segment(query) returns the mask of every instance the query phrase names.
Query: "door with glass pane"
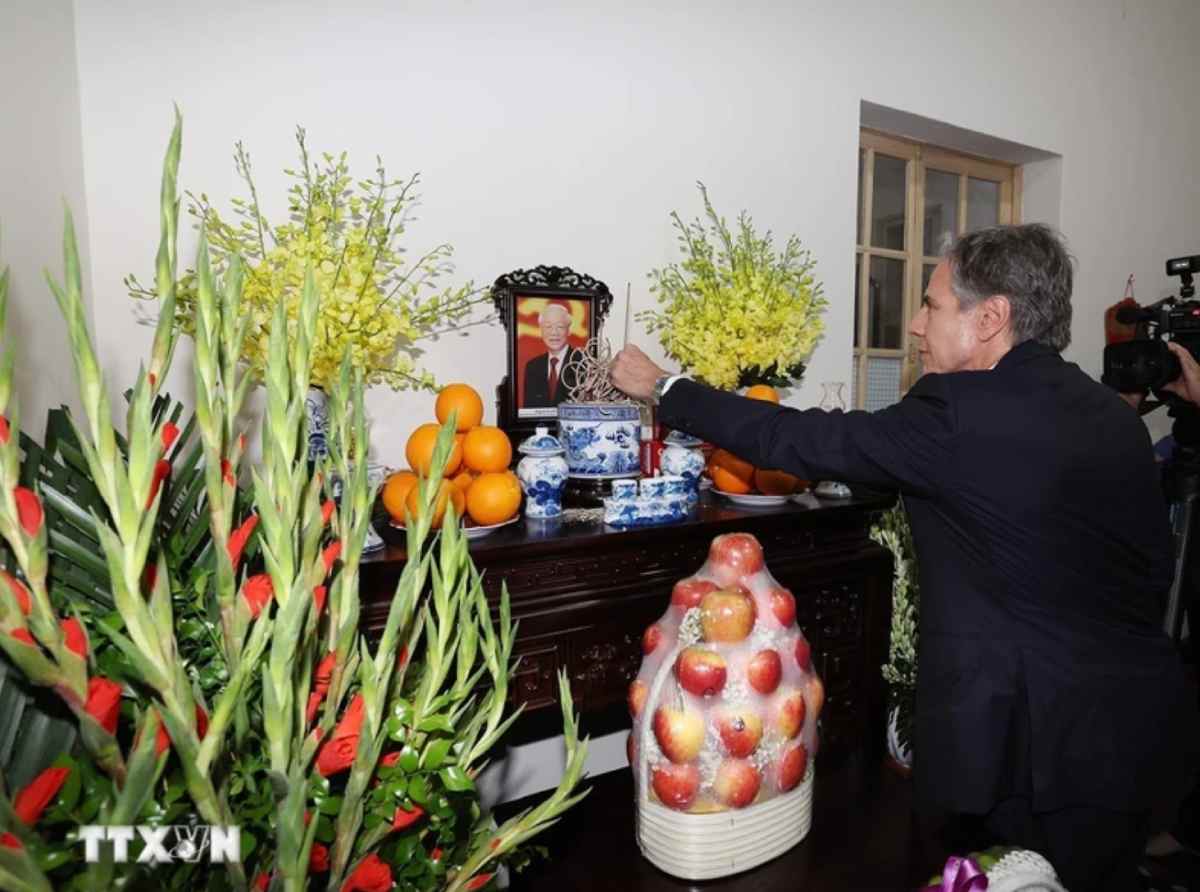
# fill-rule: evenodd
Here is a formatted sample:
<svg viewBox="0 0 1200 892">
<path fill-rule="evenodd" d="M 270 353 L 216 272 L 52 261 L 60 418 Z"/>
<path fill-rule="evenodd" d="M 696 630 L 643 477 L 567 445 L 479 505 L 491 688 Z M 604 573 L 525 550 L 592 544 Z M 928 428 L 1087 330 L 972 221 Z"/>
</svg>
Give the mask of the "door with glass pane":
<svg viewBox="0 0 1200 892">
<path fill-rule="evenodd" d="M 860 140 L 855 291 L 854 361 L 852 385 L 854 407 L 873 411 L 895 403 L 921 374 L 915 344 L 908 334 L 909 321 L 917 311 L 928 280 L 944 248 L 959 234 L 999 223 L 1012 223 L 1018 216 L 1015 205 L 1019 195 L 1019 169 L 864 130 Z"/>
</svg>

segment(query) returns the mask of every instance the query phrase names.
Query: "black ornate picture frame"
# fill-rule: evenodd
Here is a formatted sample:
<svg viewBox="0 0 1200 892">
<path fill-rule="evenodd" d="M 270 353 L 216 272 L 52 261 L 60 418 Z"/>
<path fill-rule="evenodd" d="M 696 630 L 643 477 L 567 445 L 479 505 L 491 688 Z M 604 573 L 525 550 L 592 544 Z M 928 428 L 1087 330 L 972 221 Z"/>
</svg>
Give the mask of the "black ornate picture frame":
<svg viewBox="0 0 1200 892">
<path fill-rule="evenodd" d="M 611 308 L 612 296 L 606 284 L 592 277 L 565 267 L 540 265 L 532 269 L 517 270 L 498 277 L 491 288 L 491 296 L 506 332 L 507 374 L 497 388 L 497 409 L 498 425 L 507 432 L 515 447 L 539 426 L 555 427 L 555 416 L 547 407 L 537 410 L 521 405 L 521 376 L 526 373 L 520 350 L 520 310 L 526 299 L 543 306 L 547 302 L 558 303 L 573 309 L 577 320 L 582 316 L 586 321 L 587 339 L 598 336 L 604 319 Z M 569 349 L 582 348 L 577 332 Z M 530 417 L 536 410 L 541 417 Z"/>
</svg>

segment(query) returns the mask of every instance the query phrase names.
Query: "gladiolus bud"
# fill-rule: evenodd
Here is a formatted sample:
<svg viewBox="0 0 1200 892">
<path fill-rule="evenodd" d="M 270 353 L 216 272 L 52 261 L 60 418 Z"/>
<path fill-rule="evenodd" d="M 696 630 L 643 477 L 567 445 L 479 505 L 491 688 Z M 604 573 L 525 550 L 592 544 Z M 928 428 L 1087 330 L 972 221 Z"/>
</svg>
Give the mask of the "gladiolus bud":
<svg viewBox="0 0 1200 892">
<path fill-rule="evenodd" d="M 315 587 L 313 591 L 314 607 L 315 612 L 319 615 L 322 611 L 326 600 L 327 592 L 326 586 L 320 585 Z"/>
<path fill-rule="evenodd" d="M 245 545 L 256 526 L 258 522 L 257 514 L 251 514 L 231 535 L 227 545 L 229 559 L 235 570 L 239 565 Z"/>
<path fill-rule="evenodd" d="M 10 636 L 30 646 L 36 646 L 36 643 L 29 631 L 25 628 L 17 628 L 10 631 Z"/>
<path fill-rule="evenodd" d="M 267 892 L 270 884 L 270 875 L 264 872 L 260 872 L 256 876 L 253 882 L 253 886 L 256 892 Z"/>
<path fill-rule="evenodd" d="M 164 424 L 161 432 L 161 436 L 164 452 L 170 449 L 180 432 L 178 427 L 173 423 L 169 421 Z"/>
<path fill-rule="evenodd" d="M 60 628 L 64 636 L 66 647 L 79 656 L 86 659 L 88 652 L 87 635 L 76 618 L 70 617 L 60 622 Z"/>
<path fill-rule="evenodd" d="M 34 825 L 50 802 L 55 797 L 70 773 L 70 769 L 65 767 L 51 767 L 44 770 L 25 787 L 18 791 L 13 801 L 13 810 L 17 818 L 29 827 Z"/>
<path fill-rule="evenodd" d="M 171 462 L 165 459 L 159 459 L 156 463 L 152 478 L 151 485 L 145 507 L 148 510 L 152 505 L 159 492 L 162 484 L 169 476 L 172 470 Z"/>
<path fill-rule="evenodd" d="M 87 699 L 85 705 L 85 711 L 103 727 L 110 735 L 115 734 L 119 715 L 121 692 L 121 686 L 112 680 L 99 676 L 94 676 L 89 679 Z"/>
<path fill-rule="evenodd" d="M 398 806 L 393 819 L 392 829 L 397 830 L 403 830 L 415 823 L 425 814 L 424 810 L 419 806 L 414 804 L 413 809 L 408 811 Z"/>
<path fill-rule="evenodd" d="M 31 598 L 30 594 L 22 582 L 7 572 L 0 570 L 0 576 L 7 584 L 16 600 L 19 610 L 22 615 L 28 616 L 31 611 Z"/>
<path fill-rule="evenodd" d="M 5 445 L 9 442 L 11 434 L 9 424 L 6 417 L 0 414 L 0 445 Z"/>
<path fill-rule="evenodd" d="M 160 723 L 157 730 L 155 748 L 156 757 L 161 756 L 173 742 L 160 715 Z M 202 707 L 197 703 L 194 710 L 197 738 L 201 741 L 205 736 L 208 725 L 208 716 Z"/>
<path fill-rule="evenodd" d="M 331 683 L 333 670 L 336 664 L 336 653 L 331 651 L 319 662 L 314 672 L 314 689 L 322 693 L 327 691 Z"/>
<path fill-rule="evenodd" d="M 491 880 L 494 875 L 493 873 L 479 875 L 471 879 L 467 884 L 465 888 L 472 891 L 482 889 Z"/>
<path fill-rule="evenodd" d="M 20 525 L 29 537 L 35 537 L 42 528 L 44 521 L 44 514 L 41 502 L 37 495 L 31 490 L 25 487 L 18 486 L 14 490 L 14 494 Z"/>
<path fill-rule="evenodd" d="M 232 472 L 232 466 L 228 460 L 222 459 L 221 462 L 221 475 L 224 482 L 231 487 L 236 488 L 236 480 Z"/>
<path fill-rule="evenodd" d="M 325 548 L 322 553 L 322 557 L 324 562 L 325 573 L 328 574 L 341 553 L 342 545 L 340 541 L 335 541 Z"/>
<path fill-rule="evenodd" d="M 243 583 L 242 594 L 247 603 L 252 617 L 257 618 L 270 601 L 273 595 L 273 585 L 270 575 L 265 573 L 261 573 L 250 577 Z"/>
<path fill-rule="evenodd" d="M 323 525 L 328 525 L 336 507 L 334 502 L 331 500 L 326 500 L 322 506 L 322 521 Z"/>
<path fill-rule="evenodd" d="M 23 847 L 18 838 L 10 832 L 5 832 L 0 835 L 0 845 L 12 849 L 19 850 Z"/>
<path fill-rule="evenodd" d="M 310 853 L 309 871 L 315 873 L 322 873 L 329 870 L 329 852 L 326 846 L 318 842 L 314 841 Z"/>
</svg>

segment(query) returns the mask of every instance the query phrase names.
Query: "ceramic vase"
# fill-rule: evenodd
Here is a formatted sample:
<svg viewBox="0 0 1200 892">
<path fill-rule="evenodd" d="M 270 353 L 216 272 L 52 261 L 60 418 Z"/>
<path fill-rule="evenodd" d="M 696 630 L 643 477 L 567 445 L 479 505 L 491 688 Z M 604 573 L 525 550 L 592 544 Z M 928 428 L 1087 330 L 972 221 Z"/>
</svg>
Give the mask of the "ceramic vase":
<svg viewBox="0 0 1200 892">
<path fill-rule="evenodd" d="M 533 436 L 525 440 L 518 448 L 523 455 L 517 467 L 517 475 L 526 496 L 525 517 L 530 518 L 553 518 L 562 514 L 561 500 L 563 488 L 568 474 L 568 463 L 563 457 L 564 449 L 558 439 L 551 435 L 547 427 L 537 427 Z"/>
<path fill-rule="evenodd" d="M 672 431 L 665 439 L 665 447 L 660 460 L 660 465 L 664 474 L 683 477 L 687 501 L 692 504 L 698 501 L 700 480 L 705 469 L 706 463 L 701 447 L 703 441 L 679 431 Z"/>
<path fill-rule="evenodd" d="M 639 407 L 632 403 L 563 403 L 558 408 L 559 435 L 570 477 L 588 480 L 606 480 L 638 476 L 640 472 L 640 444 L 639 439 L 640 417 Z"/>
</svg>

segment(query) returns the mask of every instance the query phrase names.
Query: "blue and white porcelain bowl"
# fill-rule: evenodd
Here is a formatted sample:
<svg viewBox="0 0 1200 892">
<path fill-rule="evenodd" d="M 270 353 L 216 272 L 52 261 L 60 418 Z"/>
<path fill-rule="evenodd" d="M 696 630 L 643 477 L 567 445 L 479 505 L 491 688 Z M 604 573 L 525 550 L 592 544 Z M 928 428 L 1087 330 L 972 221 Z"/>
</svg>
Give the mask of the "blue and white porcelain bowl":
<svg viewBox="0 0 1200 892">
<path fill-rule="evenodd" d="M 703 442 L 679 431 L 672 431 L 664 440 L 665 447 L 660 460 L 660 466 L 664 474 L 678 476 L 684 478 L 688 501 L 694 502 L 698 500 L 699 484 L 706 465 L 701 447 Z"/>
<path fill-rule="evenodd" d="M 640 472 L 640 408 L 634 403 L 563 403 L 558 407 L 559 437 L 565 450 L 565 456 L 569 477 L 593 480 L 603 480 L 638 476 Z"/>
<path fill-rule="evenodd" d="M 529 518 L 556 518 L 562 513 L 561 498 L 568 472 L 568 465 L 563 456 L 564 450 L 558 439 L 551 435 L 547 427 L 537 427 L 533 435 L 520 444 L 518 450 L 524 455 L 517 467 L 517 475 L 526 496 L 525 516 Z"/>
</svg>

